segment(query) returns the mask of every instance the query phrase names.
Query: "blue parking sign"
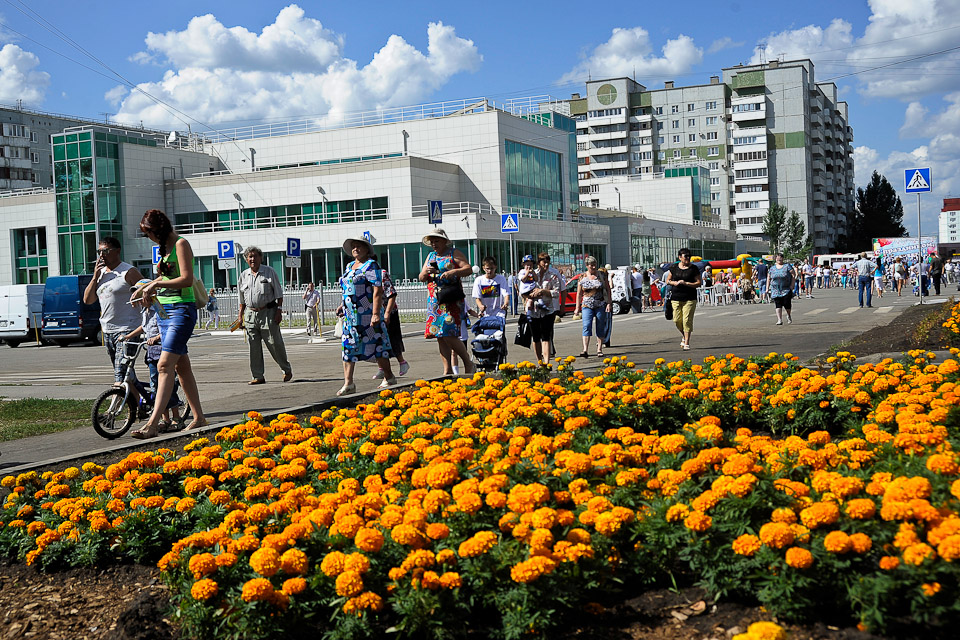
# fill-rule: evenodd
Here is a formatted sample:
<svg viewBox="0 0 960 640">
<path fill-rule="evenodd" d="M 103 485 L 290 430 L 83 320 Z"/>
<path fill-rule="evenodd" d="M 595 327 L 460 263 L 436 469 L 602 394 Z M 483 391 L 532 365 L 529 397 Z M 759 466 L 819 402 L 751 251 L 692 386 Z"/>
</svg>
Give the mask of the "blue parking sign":
<svg viewBox="0 0 960 640">
<path fill-rule="evenodd" d="M 222 240 L 218 242 L 218 258 L 222 260 L 225 259 L 231 259 L 235 258 L 235 243 L 231 240 Z"/>
<path fill-rule="evenodd" d="M 159 263 L 160 259 L 159 246 L 152 246 L 152 261 L 155 265 Z"/>
<path fill-rule="evenodd" d="M 294 238 L 287 238 L 287 242 L 286 255 L 289 257 L 301 257 L 301 248 L 300 239 Z"/>
</svg>

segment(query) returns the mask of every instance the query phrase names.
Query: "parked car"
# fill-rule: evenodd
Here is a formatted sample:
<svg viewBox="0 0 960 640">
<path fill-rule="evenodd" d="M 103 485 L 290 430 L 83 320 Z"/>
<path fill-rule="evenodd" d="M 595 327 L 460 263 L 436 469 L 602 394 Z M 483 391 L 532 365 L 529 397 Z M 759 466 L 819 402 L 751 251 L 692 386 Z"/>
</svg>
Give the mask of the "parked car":
<svg viewBox="0 0 960 640">
<path fill-rule="evenodd" d="M 44 285 L 39 284 L 14 285 L 0 286 L 0 341 L 11 347 L 17 347 L 22 343 L 39 338 L 36 332 L 40 325 L 41 321 Z"/>
<path fill-rule="evenodd" d="M 99 302 L 88 304 L 83 303 L 83 292 L 92 278 L 92 275 L 48 276 L 44 287 L 41 336 L 43 338 L 60 346 L 66 346 L 71 343 L 80 341 L 95 344 L 100 341 L 100 307 Z"/>
</svg>

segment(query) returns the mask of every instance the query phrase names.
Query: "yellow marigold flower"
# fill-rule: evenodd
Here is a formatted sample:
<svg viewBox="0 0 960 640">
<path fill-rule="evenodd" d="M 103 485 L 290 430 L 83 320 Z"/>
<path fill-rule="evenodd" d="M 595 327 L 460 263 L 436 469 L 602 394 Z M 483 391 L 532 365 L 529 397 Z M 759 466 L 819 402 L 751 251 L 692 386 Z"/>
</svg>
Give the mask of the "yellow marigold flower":
<svg viewBox="0 0 960 640">
<path fill-rule="evenodd" d="M 750 640 L 787 640 L 788 635 L 785 629 L 775 623 L 767 621 L 759 621 L 750 625 L 746 634 Z"/>
<path fill-rule="evenodd" d="M 252 569 L 257 573 L 266 577 L 270 577 L 277 573 L 280 567 L 280 555 L 277 550 L 269 547 L 263 547 L 253 552 L 250 558 L 249 563 Z"/>
<path fill-rule="evenodd" d="M 353 571 L 345 571 L 337 576 L 335 586 L 337 595 L 344 597 L 351 597 L 359 595 L 363 590 L 363 580 L 360 573 Z"/>
<path fill-rule="evenodd" d="M 672 505 L 667 511 L 665 519 L 669 522 L 677 522 L 685 519 L 690 512 L 690 509 L 687 505 L 680 503 Z"/>
<path fill-rule="evenodd" d="M 701 532 L 705 531 L 712 526 L 712 517 L 699 511 L 693 511 L 684 519 L 684 524 L 686 528 L 692 531 Z"/>
<path fill-rule="evenodd" d="M 831 532 L 826 535 L 823 541 L 824 548 L 831 553 L 842 554 L 849 552 L 852 548 L 852 543 L 848 534 L 842 531 L 837 530 Z"/>
<path fill-rule="evenodd" d="M 792 545 L 795 539 L 795 535 L 790 526 L 784 523 L 771 522 L 763 525 L 759 532 L 759 539 L 766 545 L 772 548 L 779 549 Z"/>
<path fill-rule="evenodd" d="M 785 560 L 788 566 L 798 569 L 806 569 L 812 566 L 814 559 L 812 554 L 806 549 L 798 547 L 791 547 L 786 551 Z"/>
<path fill-rule="evenodd" d="M 760 549 L 762 545 L 761 541 L 757 536 L 749 534 L 744 534 L 740 536 L 733 542 L 732 547 L 736 554 L 751 557 Z"/>
<path fill-rule="evenodd" d="M 218 591 L 218 585 L 214 580 L 208 579 L 201 579 L 194 583 L 191 588 L 191 596 L 196 600 L 201 601 L 205 601 L 217 595 Z"/>
<path fill-rule="evenodd" d="M 369 553 L 375 553 L 380 551 L 384 543 L 384 538 L 382 533 L 376 529 L 364 527 L 358 530 L 355 536 L 354 541 L 355 545 L 362 551 Z"/>
<path fill-rule="evenodd" d="M 265 601 L 273 599 L 274 589 L 270 581 L 265 578 L 253 578 L 245 583 L 242 588 L 241 598 L 246 602 Z"/>
</svg>

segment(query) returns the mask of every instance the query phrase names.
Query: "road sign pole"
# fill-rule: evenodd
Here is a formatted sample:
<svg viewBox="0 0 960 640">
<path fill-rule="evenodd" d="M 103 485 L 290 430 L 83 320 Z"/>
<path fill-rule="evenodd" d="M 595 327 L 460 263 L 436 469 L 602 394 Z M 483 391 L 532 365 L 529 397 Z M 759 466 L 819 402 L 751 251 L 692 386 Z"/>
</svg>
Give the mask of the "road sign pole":
<svg viewBox="0 0 960 640">
<path fill-rule="evenodd" d="M 921 306 L 923 303 L 924 279 L 924 270 L 923 259 L 924 261 L 922 242 L 921 217 L 921 195 L 918 191 L 917 196 L 918 235 L 919 271 L 919 290 L 920 294 L 919 303 Z"/>
</svg>

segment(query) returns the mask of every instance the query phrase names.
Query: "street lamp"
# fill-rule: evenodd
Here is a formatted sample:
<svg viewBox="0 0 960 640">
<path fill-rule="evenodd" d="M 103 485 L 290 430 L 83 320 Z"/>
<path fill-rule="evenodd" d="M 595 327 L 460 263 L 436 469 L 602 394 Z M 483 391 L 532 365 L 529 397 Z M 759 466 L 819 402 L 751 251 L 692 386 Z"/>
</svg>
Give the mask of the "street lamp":
<svg viewBox="0 0 960 640">
<path fill-rule="evenodd" d="M 237 228 L 242 228 L 242 207 L 243 209 L 242 201 L 242 197 L 237 193 L 233 193 L 233 197 L 236 199 L 238 211 Z"/>
<path fill-rule="evenodd" d="M 617 193 L 618 199 L 618 211 L 622 211 L 621 204 L 621 194 L 618 187 L 614 187 L 615 192 Z"/>
</svg>

